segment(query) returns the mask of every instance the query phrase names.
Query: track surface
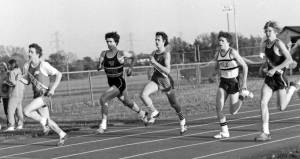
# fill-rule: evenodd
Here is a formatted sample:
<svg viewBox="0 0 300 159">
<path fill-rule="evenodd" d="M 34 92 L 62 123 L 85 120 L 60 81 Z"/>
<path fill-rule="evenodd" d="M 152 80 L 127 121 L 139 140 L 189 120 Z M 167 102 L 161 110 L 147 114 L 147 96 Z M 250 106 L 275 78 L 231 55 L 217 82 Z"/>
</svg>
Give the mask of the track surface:
<svg viewBox="0 0 300 159">
<path fill-rule="evenodd" d="M 289 106 L 287 111 L 278 111 L 276 107 L 270 107 L 270 127 L 272 135 L 272 140 L 267 142 L 256 142 L 252 139 L 259 133 L 260 127 L 260 112 L 258 108 L 243 110 L 234 116 L 227 116 L 231 135 L 230 138 L 219 140 L 213 139 L 212 136 L 219 132 L 219 127 L 214 113 L 203 116 L 188 117 L 189 131 L 181 137 L 179 134 L 179 125 L 177 119 L 171 120 L 158 120 L 155 125 L 148 127 L 143 127 L 141 123 L 135 123 L 109 127 L 109 130 L 104 134 L 96 134 L 94 129 L 77 131 L 72 131 L 69 133 L 70 137 L 66 142 L 65 146 L 56 148 L 57 136 L 50 136 L 34 138 L 30 137 L 12 140 L 5 140 L 0 143 L 0 158 L 11 159 L 41 158 L 45 159 L 52 158 L 58 159 L 62 158 L 83 159 L 109 159 L 120 158 L 125 159 L 138 158 L 157 159 L 155 158 L 166 159 L 170 158 L 175 159 L 193 159 L 208 158 L 215 159 L 220 158 L 225 159 L 246 158 L 292 145 L 297 145 L 300 141 L 300 107 L 299 100 L 294 100 Z"/>
</svg>

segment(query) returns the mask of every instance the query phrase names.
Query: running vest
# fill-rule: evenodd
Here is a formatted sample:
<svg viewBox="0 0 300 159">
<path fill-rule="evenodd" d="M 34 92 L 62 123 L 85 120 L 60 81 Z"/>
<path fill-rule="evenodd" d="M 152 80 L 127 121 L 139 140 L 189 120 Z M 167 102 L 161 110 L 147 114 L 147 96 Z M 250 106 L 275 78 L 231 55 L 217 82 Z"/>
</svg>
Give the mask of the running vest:
<svg viewBox="0 0 300 159">
<path fill-rule="evenodd" d="M 119 52 L 118 50 L 114 57 L 110 58 L 108 58 L 106 54 L 108 53 L 106 51 L 105 54 L 103 62 L 104 69 L 106 73 L 107 77 L 121 77 L 123 76 L 124 64 L 119 62 L 118 57 L 117 57 Z"/>
<path fill-rule="evenodd" d="M 33 68 L 30 62 L 28 72 L 28 77 L 32 86 L 33 91 L 34 95 L 34 97 L 37 97 L 45 94 L 43 93 L 47 93 L 46 92 L 50 83 L 49 77 L 45 75 L 41 72 L 40 67 L 42 62 L 40 62 L 37 67 Z"/>
<path fill-rule="evenodd" d="M 272 69 L 275 66 L 277 66 L 281 64 L 285 59 L 285 57 L 283 56 L 279 56 L 274 52 L 274 48 L 275 44 L 280 40 L 278 39 L 275 40 L 275 41 L 269 49 L 266 45 L 265 50 L 265 54 L 268 59 L 268 70 Z"/>
<path fill-rule="evenodd" d="M 221 49 L 218 53 L 218 56 L 217 61 L 219 65 L 221 76 L 221 77 L 226 78 L 236 78 L 238 76 L 239 70 L 238 65 L 235 59 L 230 57 L 231 51 L 232 53 L 232 48 L 229 48 L 225 55 L 223 57 L 221 54 Z"/>
<path fill-rule="evenodd" d="M 165 57 L 164 59 L 165 52 L 164 52 L 157 54 L 156 50 L 153 56 L 156 61 L 161 65 L 165 67 Z M 163 73 L 161 72 L 163 71 L 158 70 L 160 69 L 155 67 L 153 74 L 153 77 L 159 77 L 164 76 L 162 77 L 167 77 L 167 75 Z"/>
</svg>

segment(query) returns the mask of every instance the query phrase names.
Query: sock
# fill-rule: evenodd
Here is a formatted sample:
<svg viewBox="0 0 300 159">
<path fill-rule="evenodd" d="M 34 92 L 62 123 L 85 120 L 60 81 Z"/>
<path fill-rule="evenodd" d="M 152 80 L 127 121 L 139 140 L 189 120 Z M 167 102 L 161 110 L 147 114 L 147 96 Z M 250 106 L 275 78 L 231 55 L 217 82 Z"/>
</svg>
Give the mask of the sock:
<svg viewBox="0 0 300 159">
<path fill-rule="evenodd" d="M 270 134 L 269 127 L 269 123 L 263 123 L 263 132 L 267 134 Z"/>
<path fill-rule="evenodd" d="M 63 131 L 59 132 L 60 139 L 61 138 L 62 138 L 67 134 Z"/>
<path fill-rule="evenodd" d="M 228 130 L 228 127 L 227 122 L 222 122 L 224 123 L 220 123 L 221 128 L 222 132 L 226 133 L 230 132 Z"/>
</svg>

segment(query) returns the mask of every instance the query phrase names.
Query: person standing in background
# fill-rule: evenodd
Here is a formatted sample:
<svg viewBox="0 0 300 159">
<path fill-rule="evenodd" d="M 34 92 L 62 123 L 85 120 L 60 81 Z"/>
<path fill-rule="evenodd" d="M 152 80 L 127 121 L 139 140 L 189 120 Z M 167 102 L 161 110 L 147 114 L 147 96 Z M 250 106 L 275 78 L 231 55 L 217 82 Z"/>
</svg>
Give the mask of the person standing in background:
<svg viewBox="0 0 300 159">
<path fill-rule="evenodd" d="M 24 119 L 23 114 L 22 103 L 24 91 L 24 84 L 21 82 L 17 80 L 17 76 L 22 76 L 22 74 L 21 70 L 18 65 L 16 60 L 14 59 L 12 59 L 8 61 L 8 67 L 10 71 L 9 74 L 8 83 L 10 83 L 9 92 L 8 112 L 8 128 L 4 131 L 14 131 L 15 129 L 15 122 L 16 122 L 15 118 L 15 114 L 17 115 L 18 119 L 18 124 L 16 128 L 18 130 L 24 129 L 23 128 Z"/>
<path fill-rule="evenodd" d="M 1 62 L 0 65 L 0 96 L 2 100 L 4 111 L 4 112 L 6 116 L 7 126 L 8 124 L 8 110 L 7 112 L 9 98 L 8 93 L 9 89 L 9 85 L 5 82 L 8 80 L 8 71 L 7 64 L 5 62 Z M 1 125 L 0 128 L 1 130 Z"/>
</svg>

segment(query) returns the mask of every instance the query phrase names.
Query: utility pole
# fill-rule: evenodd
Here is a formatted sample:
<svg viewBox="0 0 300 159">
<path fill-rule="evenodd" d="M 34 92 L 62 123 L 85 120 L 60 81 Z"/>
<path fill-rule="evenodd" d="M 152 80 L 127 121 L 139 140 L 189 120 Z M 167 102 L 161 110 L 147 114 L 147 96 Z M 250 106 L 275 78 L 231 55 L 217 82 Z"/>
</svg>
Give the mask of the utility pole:
<svg viewBox="0 0 300 159">
<path fill-rule="evenodd" d="M 233 6 L 234 18 L 235 30 L 236 44 L 236 50 L 239 52 L 238 38 L 237 27 L 237 22 L 236 13 L 236 9 L 235 0 L 233 0 Z"/>
<path fill-rule="evenodd" d="M 133 37 L 133 33 L 131 31 L 129 34 L 129 47 L 130 51 L 134 51 Z"/>
<path fill-rule="evenodd" d="M 185 61 L 185 53 L 183 48 L 181 50 L 182 58 L 182 62 L 184 65 Z M 183 32 L 180 31 L 179 34 L 180 39 L 183 40 L 182 38 L 183 36 Z"/>
<path fill-rule="evenodd" d="M 59 33 L 57 30 L 54 34 L 54 40 L 51 42 L 54 43 L 55 52 L 58 52 L 60 50 L 60 46 L 61 42 L 59 38 Z"/>
<path fill-rule="evenodd" d="M 230 32 L 230 26 L 229 13 L 233 11 L 231 10 L 233 10 L 231 5 L 225 5 L 222 10 L 224 12 L 226 12 L 227 22 L 227 31 Z"/>
</svg>

